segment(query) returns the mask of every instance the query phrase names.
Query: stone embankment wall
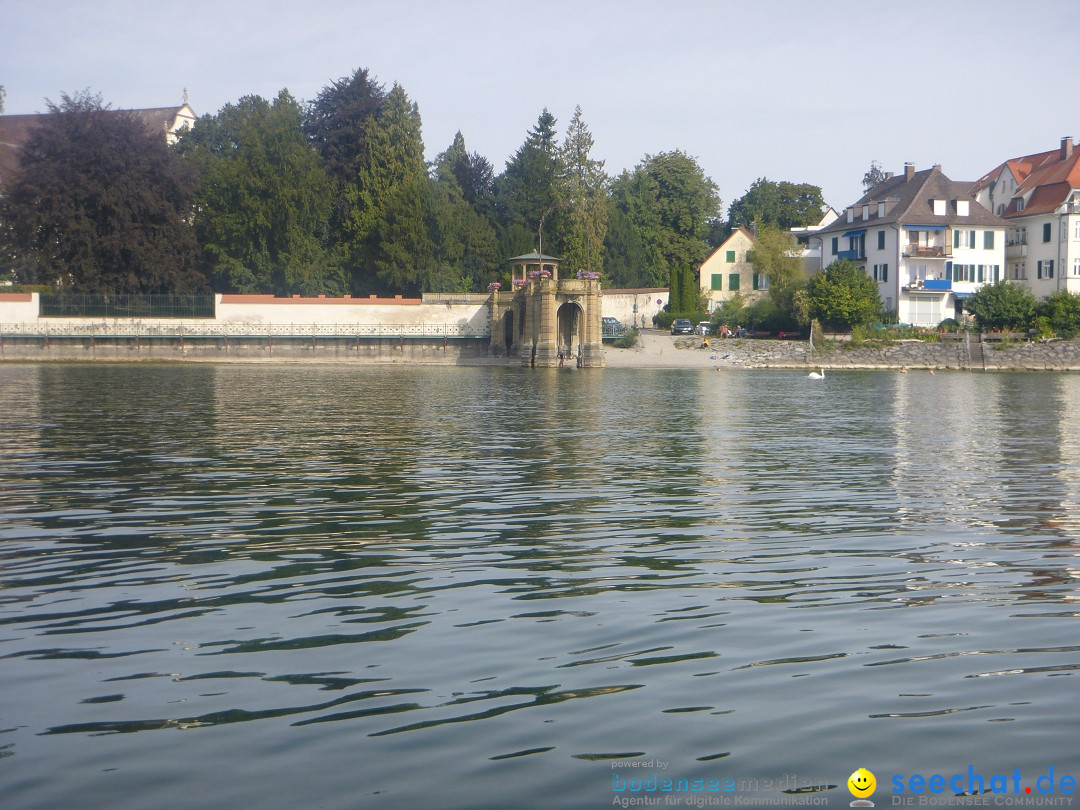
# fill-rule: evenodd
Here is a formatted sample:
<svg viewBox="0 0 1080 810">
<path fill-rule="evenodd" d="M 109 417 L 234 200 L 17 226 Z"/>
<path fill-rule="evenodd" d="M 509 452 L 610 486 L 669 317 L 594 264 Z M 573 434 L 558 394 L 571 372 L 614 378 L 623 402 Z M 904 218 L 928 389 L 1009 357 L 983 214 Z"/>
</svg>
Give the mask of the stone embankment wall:
<svg viewBox="0 0 1080 810">
<path fill-rule="evenodd" d="M 1025 341 L 1015 342 L 982 342 L 973 334 L 969 340 L 965 338 L 928 342 L 917 340 L 899 340 L 887 345 L 851 347 L 840 341 L 827 341 L 812 350 L 808 341 L 785 341 L 748 339 L 715 341 L 713 345 L 718 358 L 728 365 L 750 368 L 822 367 L 834 369 L 853 368 L 918 368 L 986 370 L 1050 370 L 1063 371 L 1080 370 L 1080 340 Z"/>
</svg>

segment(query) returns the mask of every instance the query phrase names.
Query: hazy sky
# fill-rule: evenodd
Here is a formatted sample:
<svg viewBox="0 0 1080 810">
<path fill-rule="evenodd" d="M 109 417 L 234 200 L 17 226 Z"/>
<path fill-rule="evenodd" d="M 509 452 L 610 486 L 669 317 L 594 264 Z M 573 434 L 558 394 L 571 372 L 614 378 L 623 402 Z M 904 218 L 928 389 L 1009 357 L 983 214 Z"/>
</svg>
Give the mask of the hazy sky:
<svg viewBox="0 0 1080 810">
<path fill-rule="evenodd" d="M 1080 137 L 1076 58 L 1080 41 L 1079 0 L 663 0 L 290 0 L 4 0 L 0 41 L 0 74 L 9 114 L 45 111 L 45 101 L 88 88 L 116 108 L 179 105 L 185 86 L 197 115 L 210 114 L 248 94 L 272 98 L 284 87 L 299 99 L 311 100 L 328 84 L 363 66 L 388 88 L 397 81 L 419 106 L 428 159 L 445 149 L 460 129 L 470 150 L 483 154 L 499 173 L 546 106 L 557 118 L 561 137 L 578 103 L 595 141 L 594 153 L 613 175 L 640 162 L 645 155 L 680 149 L 694 156 L 719 187 L 725 207 L 759 177 L 820 185 L 827 201 L 839 209 L 861 196 L 861 179 L 873 159 L 895 173 L 911 160 L 920 170 L 938 162 L 954 180 L 974 180 L 1008 157 L 1056 148 L 1064 136 Z"/>
</svg>

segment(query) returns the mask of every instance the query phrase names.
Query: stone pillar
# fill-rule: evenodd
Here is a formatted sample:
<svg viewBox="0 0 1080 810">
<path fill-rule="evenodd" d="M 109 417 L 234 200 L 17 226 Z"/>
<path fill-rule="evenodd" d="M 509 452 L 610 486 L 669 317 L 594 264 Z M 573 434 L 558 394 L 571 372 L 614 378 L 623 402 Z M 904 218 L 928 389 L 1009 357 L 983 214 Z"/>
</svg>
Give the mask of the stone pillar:
<svg viewBox="0 0 1080 810">
<path fill-rule="evenodd" d="M 600 282 L 595 280 L 587 280 L 586 285 L 586 291 L 583 316 L 585 320 L 584 327 L 584 338 L 581 350 L 581 367 L 604 367 L 604 356 L 602 342 L 602 300 Z"/>
<path fill-rule="evenodd" d="M 532 298 L 538 311 L 538 336 L 534 358 L 534 365 L 538 367 L 552 367 L 557 366 L 558 360 L 557 317 L 557 302 L 555 296 L 556 282 L 549 278 L 534 283 L 538 293 Z"/>
</svg>

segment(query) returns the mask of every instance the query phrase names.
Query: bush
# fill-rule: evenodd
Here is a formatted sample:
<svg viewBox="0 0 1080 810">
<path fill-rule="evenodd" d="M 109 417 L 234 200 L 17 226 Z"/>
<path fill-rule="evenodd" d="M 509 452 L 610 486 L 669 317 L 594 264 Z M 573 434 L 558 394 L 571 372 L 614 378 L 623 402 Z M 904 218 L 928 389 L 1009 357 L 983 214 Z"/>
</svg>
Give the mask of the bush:
<svg viewBox="0 0 1080 810">
<path fill-rule="evenodd" d="M 624 349 L 630 349 L 637 343 L 639 335 L 637 328 L 632 327 L 622 335 L 614 340 L 612 345 L 617 348 Z"/>
<path fill-rule="evenodd" d="M 1066 291 L 1058 291 L 1053 293 L 1038 305 L 1038 315 L 1047 321 L 1053 332 L 1064 337 L 1072 337 L 1080 333 L 1080 296 Z"/>
<path fill-rule="evenodd" d="M 983 286 L 965 301 L 965 309 L 976 317 L 980 330 L 1027 330 L 1036 314 L 1038 303 L 1033 294 L 1028 288 L 1004 281 Z"/>
<path fill-rule="evenodd" d="M 961 330 L 961 326 L 959 322 L 952 318 L 946 318 L 939 323 L 937 329 L 940 331 L 955 333 Z"/>
</svg>

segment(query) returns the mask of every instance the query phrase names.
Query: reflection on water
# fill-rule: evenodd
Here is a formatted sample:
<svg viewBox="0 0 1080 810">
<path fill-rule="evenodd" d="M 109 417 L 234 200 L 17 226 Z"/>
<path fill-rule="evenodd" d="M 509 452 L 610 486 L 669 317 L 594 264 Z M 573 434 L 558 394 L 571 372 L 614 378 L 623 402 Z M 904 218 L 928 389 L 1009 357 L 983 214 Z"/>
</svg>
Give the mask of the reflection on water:
<svg viewBox="0 0 1080 810">
<path fill-rule="evenodd" d="M 665 760 L 668 776 L 776 780 L 760 794 L 812 790 L 846 805 L 846 774 L 863 765 L 879 775 L 967 771 L 1075 771 L 1080 442 L 1074 428 L 1080 382 L 1068 375 L 838 373 L 813 384 L 797 372 L 680 372 L 361 367 L 0 366 L 0 669 L 4 685 L 0 740 L 6 807 L 105 806 L 141 797 L 139 806 L 398 807 L 609 806 L 622 760 Z"/>
</svg>

